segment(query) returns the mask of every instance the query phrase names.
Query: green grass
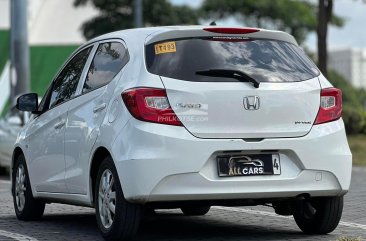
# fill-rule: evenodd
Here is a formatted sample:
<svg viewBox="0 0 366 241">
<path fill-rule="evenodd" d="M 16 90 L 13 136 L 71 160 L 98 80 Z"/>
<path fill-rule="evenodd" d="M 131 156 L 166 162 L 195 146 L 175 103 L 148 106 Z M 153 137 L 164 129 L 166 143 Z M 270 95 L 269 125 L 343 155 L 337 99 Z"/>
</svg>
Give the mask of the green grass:
<svg viewBox="0 0 366 241">
<path fill-rule="evenodd" d="M 366 165 L 366 135 L 350 135 L 352 136 L 348 136 L 348 140 L 351 151 L 353 155 L 353 164 L 356 165 Z"/>
</svg>

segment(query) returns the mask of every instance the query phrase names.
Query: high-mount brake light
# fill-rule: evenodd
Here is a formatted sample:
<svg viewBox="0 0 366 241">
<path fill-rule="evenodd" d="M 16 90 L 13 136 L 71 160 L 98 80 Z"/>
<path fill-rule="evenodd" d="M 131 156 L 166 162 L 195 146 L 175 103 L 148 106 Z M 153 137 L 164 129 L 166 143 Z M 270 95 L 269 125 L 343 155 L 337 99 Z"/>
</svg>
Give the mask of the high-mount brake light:
<svg viewBox="0 0 366 241">
<path fill-rule="evenodd" d="M 171 107 L 168 100 L 166 92 L 164 89 L 152 88 L 142 87 L 144 88 L 135 88 L 127 90 L 122 93 L 122 98 L 127 108 L 133 117 L 139 120 L 149 122 L 171 125 L 179 126 L 183 126 L 183 125 L 174 112 Z"/>
<path fill-rule="evenodd" d="M 320 105 L 318 114 L 314 124 L 320 124 L 337 120 L 341 117 L 342 113 L 342 93 L 340 89 L 334 88 L 327 88 L 321 90 Z"/>
<path fill-rule="evenodd" d="M 254 28 L 224 28 L 211 27 L 207 28 L 203 28 L 203 30 L 210 32 L 216 33 L 227 34 L 245 34 L 254 33 L 260 31 L 260 29 Z"/>
</svg>

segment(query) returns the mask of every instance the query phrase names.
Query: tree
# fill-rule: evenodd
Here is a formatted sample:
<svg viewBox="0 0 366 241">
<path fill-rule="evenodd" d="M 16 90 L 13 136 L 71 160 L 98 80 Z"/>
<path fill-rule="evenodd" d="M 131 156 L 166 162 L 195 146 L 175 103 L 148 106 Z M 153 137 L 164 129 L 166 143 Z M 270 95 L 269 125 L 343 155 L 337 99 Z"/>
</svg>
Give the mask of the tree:
<svg viewBox="0 0 366 241">
<path fill-rule="evenodd" d="M 244 1 L 230 0 L 205 0 L 201 9 L 205 18 L 214 19 L 224 19 L 228 17 L 233 17 L 246 25 L 255 27 L 277 29 L 289 32 L 301 43 L 304 41 L 308 32 L 316 29 L 316 17 L 314 13 L 315 6 L 307 2 L 294 1 L 290 0 L 278 0 L 274 1 L 262 0 L 248 0 Z"/>
<path fill-rule="evenodd" d="M 87 4 L 88 2 L 94 5 L 100 12 L 100 14 L 94 18 L 82 24 L 82 30 L 85 37 L 89 39 L 105 33 L 134 27 L 133 22 L 133 0 L 74 0 L 74 5 L 77 7 Z M 198 15 L 196 11 L 187 6 L 174 6 L 167 0 L 143 0 L 143 6 L 144 26 L 156 26 L 158 25 L 163 26 L 165 25 L 198 24 Z"/>
<path fill-rule="evenodd" d="M 329 79 L 334 86 L 342 90 L 343 107 L 343 111 L 342 115 L 346 128 L 347 134 L 353 134 L 366 133 L 366 114 L 365 110 L 366 96 L 366 91 L 362 89 L 358 89 L 354 87 L 342 76 L 336 72 L 332 70 L 328 72 Z"/>
<path fill-rule="evenodd" d="M 327 74 L 327 41 L 328 23 L 330 22 L 333 6 L 333 0 L 317 0 L 319 1 L 318 8 L 318 22 L 317 31 L 318 59 L 318 66 L 322 73 Z"/>
<path fill-rule="evenodd" d="M 334 16 L 333 13 L 333 0 L 318 0 L 318 17 L 317 34 L 318 56 L 318 66 L 321 71 L 324 75 L 327 75 L 327 39 L 328 27 L 329 23 L 333 23 L 337 26 L 343 26 L 344 22 L 342 18 Z"/>
<path fill-rule="evenodd" d="M 274 1 L 262 0 L 247 0 L 243 1 L 231 0 L 205 0 L 201 8 L 204 17 L 215 20 L 220 19 L 224 19 L 228 17 L 234 17 L 241 22 L 249 26 L 276 29 L 288 32 L 294 36 L 300 44 L 304 42 L 308 33 L 316 31 L 317 27 L 317 18 L 316 14 L 317 6 L 311 1 L 278 0 Z M 329 22 L 338 26 L 341 22 L 341 18 L 333 15 Z"/>
</svg>

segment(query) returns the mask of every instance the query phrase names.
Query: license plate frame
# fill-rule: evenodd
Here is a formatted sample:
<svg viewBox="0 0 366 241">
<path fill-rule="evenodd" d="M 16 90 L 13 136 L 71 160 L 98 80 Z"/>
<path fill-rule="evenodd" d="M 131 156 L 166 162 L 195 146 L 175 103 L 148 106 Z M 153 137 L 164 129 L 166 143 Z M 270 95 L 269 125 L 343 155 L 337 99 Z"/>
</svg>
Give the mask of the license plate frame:
<svg viewBox="0 0 366 241">
<path fill-rule="evenodd" d="M 281 168 L 280 155 L 277 153 L 266 153 L 264 154 L 247 154 L 225 155 L 219 155 L 216 159 L 219 177 L 249 176 L 274 175 L 281 175 Z"/>
</svg>

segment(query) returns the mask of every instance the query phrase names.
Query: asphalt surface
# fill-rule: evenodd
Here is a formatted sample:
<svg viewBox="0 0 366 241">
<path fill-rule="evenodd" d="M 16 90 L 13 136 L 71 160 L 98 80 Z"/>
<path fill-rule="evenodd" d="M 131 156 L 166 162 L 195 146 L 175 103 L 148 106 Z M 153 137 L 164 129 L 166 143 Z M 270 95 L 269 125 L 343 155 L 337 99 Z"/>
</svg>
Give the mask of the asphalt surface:
<svg viewBox="0 0 366 241">
<path fill-rule="evenodd" d="M 340 224 L 334 232 L 328 235 L 314 236 L 305 235 L 301 233 L 291 217 L 277 216 L 270 207 L 251 207 L 235 208 L 213 207 L 209 213 L 200 217 L 186 217 L 178 210 L 159 210 L 157 215 L 144 217 L 141 224 L 136 240 L 177 240 L 181 241 L 192 240 L 209 241 L 260 240 L 336 240 L 343 236 L 366 239 L 366 168 L 354 168 L 351 189 L 345 198 L 345 204 L 343 216 Z M 41 221 L 33 222 L 23 222 L 16 219 L 13 208 L 9 182 L 0 177 L 0 241 L 11 240 L 49 241 L 69 240 L 76 241 L 103 240 L 98 232 L 93 209 L 57 204 L 47 205 L 44 217 Z"/>
</svg>

